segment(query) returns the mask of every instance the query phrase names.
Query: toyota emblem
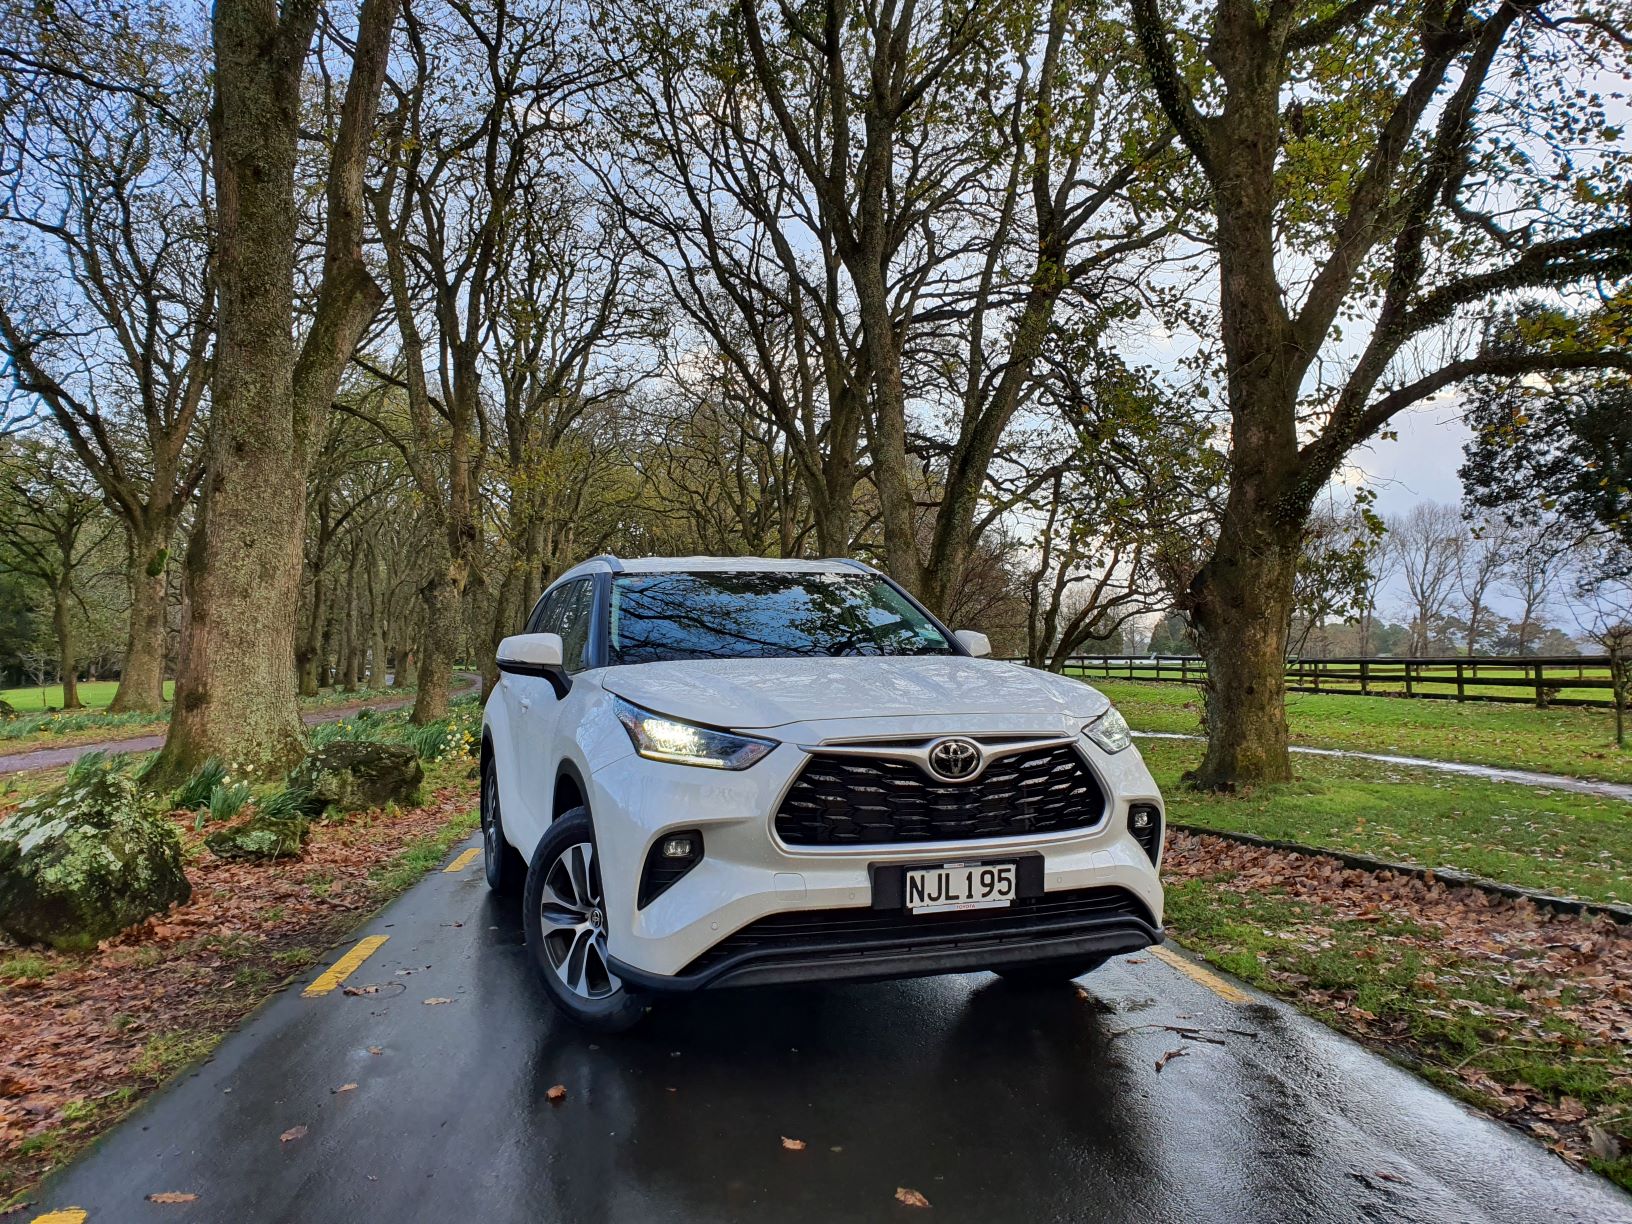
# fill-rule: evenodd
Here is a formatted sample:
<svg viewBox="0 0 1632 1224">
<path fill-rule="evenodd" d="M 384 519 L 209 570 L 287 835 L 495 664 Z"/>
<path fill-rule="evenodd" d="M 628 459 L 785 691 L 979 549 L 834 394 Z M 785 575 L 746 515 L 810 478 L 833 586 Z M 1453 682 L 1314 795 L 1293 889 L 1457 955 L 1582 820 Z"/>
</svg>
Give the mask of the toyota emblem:
<svg viewBox="0 0 1632 1224">
<path fill-rule="evenodd" d="M 948 738 L 937 741 L 929 747 L 927 758 L 930 769 L 936 776 L 949 781 L 964 781 L 974 776 L 980 769 L 983 755 L 980 746 L 971 740 L 962 738 Z"/>
</svg>

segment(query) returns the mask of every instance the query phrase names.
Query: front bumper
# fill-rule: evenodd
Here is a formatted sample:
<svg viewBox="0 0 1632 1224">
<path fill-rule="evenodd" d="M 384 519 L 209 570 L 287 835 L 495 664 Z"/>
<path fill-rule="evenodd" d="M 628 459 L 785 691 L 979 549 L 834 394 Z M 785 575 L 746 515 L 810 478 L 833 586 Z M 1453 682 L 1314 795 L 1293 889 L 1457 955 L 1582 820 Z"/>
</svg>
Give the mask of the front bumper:
<svg viewBox="0 0 1632 1224">
<path fill-rule="evenodd" d="M 660 975 L 614 960 L 613 970 L 638 991 L 674 993 L 716 988 L 820 982 L 881 980 L 1052 964 L 1075 964 L 1139 950 L 1161 942 L 1164 935 L 1133 895 L 1119 888 L 1103 888 L 1046 894 L 1012 910 L 975 911 L 958 914 L 912 916 L 899 909 L 839 910 L 772 915 L 721 941 L 678 975 Z"/>
<path fill-rule="evenodd" d="M 609 918 L 609 951 L 621 976 L 643 989 L 681 990 L 755 983 L 900 977 L 1085 959 L 1135 950 L 1161 939 L 1162 895 L 1156 865 L 1127 829 L 1128 807 L 1162 801 L 1135 748 L 1107 755 L 1082 739 L 1082 754 L 1100 780 L 1107 800 L 1104 820 L 1093 828 L 1019 837 L 864 845 L 791 846 L 780 842 L 770 825 L 781 798 L 806 758 L 798 745 L 868 733 L 911 733 L 919 729 L 892 718 L 885 727 L 879 719 L 777 729 L 783 744 L 748 770 L 732 773 L 645 760 L 631 754 L 605 764 L 587 778 Z M 975 855 L 984 860 L 1037 858 L 1037 890 L 1044 899 L 1089 890 L 1113 890 L 1128 902 L 1124 913 L 1054 917 L 1048 924 L 1005 925 L 994 910 L 970 912 L 974 924 L 954 930 L 929 916 L 909 916 L 898 907 L 875 910 L 874 869 L 964 861 Z M 700 830 L 705 848 L 703 862 L 643 908 L 637 904 L 637 886 L 651 845 L 667 832 Z M 823 929 L 802 943 L 788 936 L 747 946 L 764 923 L 875 922 L 880 914 L 912 921 L 905 931 Z M 962 722 L 939 715 L 930 729 L 941 734 L 1052 730 L 1036 723 L 994 728 L 990 717 Z"/>
</svg>

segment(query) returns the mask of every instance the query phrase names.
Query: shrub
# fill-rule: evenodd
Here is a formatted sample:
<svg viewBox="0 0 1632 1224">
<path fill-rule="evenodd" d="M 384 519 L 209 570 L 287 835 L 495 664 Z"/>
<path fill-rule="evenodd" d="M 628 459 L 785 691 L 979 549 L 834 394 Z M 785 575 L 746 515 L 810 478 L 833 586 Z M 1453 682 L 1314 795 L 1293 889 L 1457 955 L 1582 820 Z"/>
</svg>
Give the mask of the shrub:
<svg viewBox="0 0 1632 1224">
<path fill-rule="evenodd" d="M 198 810 L 209 807 L 214 792 L 226 776 L 225 766 L 213 758 L 206 761 L 175 791 L 171 801 L 173 810 Z"/>
<path fill-rule="evenodd" d="M 242 782 L 232 783 L 223 781 L 213 788 L 207 804 L 210 822 L 224 822 L 232 819 L 247 803 L 252 793 L 249 784 Z"/>
</svg>

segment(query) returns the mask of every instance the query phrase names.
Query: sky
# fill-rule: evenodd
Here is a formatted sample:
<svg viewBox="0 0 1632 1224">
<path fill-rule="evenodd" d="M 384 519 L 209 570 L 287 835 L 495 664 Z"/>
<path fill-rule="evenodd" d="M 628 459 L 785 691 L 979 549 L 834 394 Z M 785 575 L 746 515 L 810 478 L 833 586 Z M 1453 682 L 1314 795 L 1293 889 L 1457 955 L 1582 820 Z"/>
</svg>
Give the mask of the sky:
<svg viewBox="0 0 1632 1224">
<path fill-rule="evenodd" d="M 1362 482 L 1377 492 L 1377 511 L 1386 516 L 1403 515 L 1415 503 L 1426 500 L 1455 504 L 1463 494 L 1458 472 L 1470 432 L 1461 418 L 1459 400 L 1449 396 L 1432 400 L 1395 419 L 1398 440 L 1373 440 L 1352 455 L 1344 484 Z"/>
</svg>

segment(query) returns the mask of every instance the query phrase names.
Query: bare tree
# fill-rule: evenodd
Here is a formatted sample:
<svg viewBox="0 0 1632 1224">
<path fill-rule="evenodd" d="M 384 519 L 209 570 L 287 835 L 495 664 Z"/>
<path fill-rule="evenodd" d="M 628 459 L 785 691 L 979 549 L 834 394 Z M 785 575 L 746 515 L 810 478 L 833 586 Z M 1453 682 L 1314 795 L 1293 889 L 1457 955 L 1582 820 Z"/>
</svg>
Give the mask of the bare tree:
<svg viewBox="0 0 1632 1224">
<path fill-rule="evenodd" d="M 105 512 L 99 495 L 67 453 L 39 439 L 13 439 L 0 452 L 0 558 L 6 567 L 39 581 L 50 596 L 59 675 L 63 691 L 62 709 L 80 708 L 77 683 L 78 657 L 74 643 L 72 612 L 85 562 L 116 525 Z"/>
<path fill-rule="evenodd" d="M 1508 536 L 1508 550 L 1502 570 L 1506 590 L 1518 603 L 1520 611 L 1514 626 L 1518 654 L 1531 654 L 1545 629 L 1543 621 L 1570 563 L 1572 541 L 1551 522 L 1544 519 L 1517 527 Z"/>
<path fill-rule="evenodd" d="M 484 352 L 504 300 L 501 262 L 527 207 L 542 202 L 524 195 L 523 187 L 542 159 L 558 155 L 564 115 L 575 96 L 595 79 L 576 54 L 573 11 L 553 4 L 495 0 L 479 6 L 404 2 L 407 77 L 389 82 L 393 105 L 384 125 L 390 152 L 382 179 L 369 198 L 384 252 L 391 303 L 400 346 L 399 368 L 388 375 L 405 393 L 408 428 L 402 452 L 435 531 L 421 595 L 425 606 L 424 652 L 413 717 L 422 723 L 446 714 L 453 665 L 462 643 L 466 587 L 481 581 L 478 491 L 487 454 L 481 390 Z M 617 300 L 621 279 L 615 273 L 600 288 L 608 307 Z M 467 77 L 474 88 L 446 90 L 445 81 Z"/>
<path fill-rule="evenodd" d="M 1490 598 L 1496 588 L 1513 549 L 1510 524 L 1497 516 L 1486 514 L 1471 523 L 1458 551 L 1457 586 L 1462 599 L 1466 622 L 1466 653 L 1471 656 L 1479 652 L 1483 644 L 1494 635 Z"/>
<path fill-rule="evenodd" d="M 858 445 L 864 446 L 886 568 L 935 607 L 949 612 L 986 524 L 989 471 L 1008 427 L 1035 391 L 1034 373 L 1061 303 L 1105 305 L 1127 260 L 1169 232 L 1130 200 L 1170 181 L 1169 136 L 1151 131 L 1131 80 L 1123 30 L 1096 10 L 1058 4 L 1028 14 L 982 0 L 964 6 L 859 8 L 836 0 L 803 10 L 739 3 L 721 28 L 708 16 L 692 24 L 625 0 L 636 44 L 656 59 L 659 87 L 634 84 L 649 128 L 658 131 L 657 185 L 634 213 L 663 235 L 663 259 L 690 313 L 756 390 L 805 472 L 821 550 L 836 551 L 850 538 Z M 951 422 L 943 437 L 924 438 L 912 417 L 921 412 Z M 661 192 L 670 183 L 683 209 L 667 204 Z M 742 330 L 722 322 L 729 311 L 746 323 Z M 787 391 L 776 384 L 783 369 L 794 374 Z"/>
<path fill-rule="evenodd" d="M 1389 524 L 1389 533 L 1408 594 L 1412 655 L 1430 655 L 1436 633 L 1450 610 L 1460 576 L 1460 559 L 1464 530 L 1458 507 L 1425 500 L 1412 506 L 1408 513 Z"/>
<path fill-rule="evenodd" d="M 204 407 L 212 354 L 215 294 L 209 259 L 211 213 L 206 130 L 205 49 L 196 31 L 175 26 L 158 11 L 130 12 L 116 42 L 102 43 L 95 63 L 69 72 L 44 72 L 0 114 L 16 160 L 9 162 L 0 225 L 17 243 L 0 285 L 0 343 L 15 390 L 43 406 L 124 526 L 128 545 L 129 629 L 114 710 L 157 711 L 163 704 L 168 560 L 182 515 L 203 473 L 195 429 Z M 30 41 L 56 46 L 63 20 L 76 28 L 81 17 L 31 9 L 16 16 L 17 32 Z M 83 72 L 114 60 L 124 88 L 112 89 Z"/>
</svg>

